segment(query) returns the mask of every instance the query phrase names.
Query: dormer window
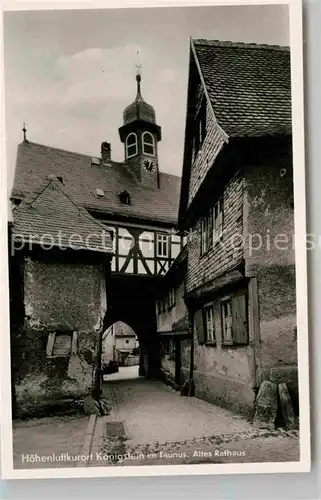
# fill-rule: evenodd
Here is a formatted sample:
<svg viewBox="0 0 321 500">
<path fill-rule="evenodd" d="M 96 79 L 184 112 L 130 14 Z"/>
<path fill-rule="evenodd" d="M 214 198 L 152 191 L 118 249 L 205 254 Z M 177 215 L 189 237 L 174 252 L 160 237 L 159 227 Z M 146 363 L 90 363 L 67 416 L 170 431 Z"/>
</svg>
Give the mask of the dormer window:
<svg viewBox="0 0 321 500">
<path fill-rule="evenodd" d="M 131 133 L 127 136 L 126 141 L 126 157 L 127 159 L 137 155 L 138 149 L 137 140 L 137 136 L 135 133 Z"/>
<path fill-rule="evenodd" d="M 153 135 L 149 132 L 144 132 L 142 136 L 142 146 L 143 154 L 146 154 L 151 156 L 155 156 L 155 143 Z"/>
<path fill-rule="evenodd" d="M 130 197 L 129 193 L 125 190 L 119 194 L 119 197 L 120 203 L 128 205 L 130 205 Z"/>
</svg>

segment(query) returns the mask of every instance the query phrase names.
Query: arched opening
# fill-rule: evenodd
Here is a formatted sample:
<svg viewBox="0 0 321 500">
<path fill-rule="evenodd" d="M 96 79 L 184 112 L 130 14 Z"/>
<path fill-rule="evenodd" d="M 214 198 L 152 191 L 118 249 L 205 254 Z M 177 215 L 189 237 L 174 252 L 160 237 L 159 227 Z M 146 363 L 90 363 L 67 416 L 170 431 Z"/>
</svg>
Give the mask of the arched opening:
<svg viewBox="0 0 321 500">
<path fill-rule="evenodd" d="M 126 157 L 127 159 L 137 155 L 138 151 L 137 139 L 137 135 L 133 132 L 129 134 L 126 139 Z"/>
<path fill-rule="evenodd" d="M 136 378 L 139 376 L 140 357 L 140 349 L 138 337 L 136 333 L 132 327 L 123 321 L 116 321 L 107 328 L 103 334 L 102 338 L 101 361 L 103 381 Z"/>
<path fill-rule="evenodd" d="M 155 156 L 155 145 L 154 136 L 149 132 L 147 131 L 143 133 L 142 138 L 142 146 L 143 154 L 146 154 L 150 156 Z"/>
</svg>

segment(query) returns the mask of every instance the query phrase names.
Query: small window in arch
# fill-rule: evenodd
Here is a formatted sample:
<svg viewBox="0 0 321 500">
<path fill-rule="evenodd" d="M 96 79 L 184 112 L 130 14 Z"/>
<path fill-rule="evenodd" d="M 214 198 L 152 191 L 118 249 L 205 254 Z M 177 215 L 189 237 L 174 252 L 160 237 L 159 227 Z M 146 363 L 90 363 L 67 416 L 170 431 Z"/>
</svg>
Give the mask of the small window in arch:
<svg viewBox="0 0 321 500">
<path fill-rule="evenodd" d="M 126 158 L 129 158 L 135 156 L 137 153 L 137 136 L 135 133 L 131 133 L 127 136 L 126 141 Z"/>
<path fill-rule="evenodd" d="M 155 156 L 155 144 L 153 135 L 149 132 L 144 132 L 142 136 L 142 144 L 143 154 L 152 155 L 150 156 Z"/>
</svg>

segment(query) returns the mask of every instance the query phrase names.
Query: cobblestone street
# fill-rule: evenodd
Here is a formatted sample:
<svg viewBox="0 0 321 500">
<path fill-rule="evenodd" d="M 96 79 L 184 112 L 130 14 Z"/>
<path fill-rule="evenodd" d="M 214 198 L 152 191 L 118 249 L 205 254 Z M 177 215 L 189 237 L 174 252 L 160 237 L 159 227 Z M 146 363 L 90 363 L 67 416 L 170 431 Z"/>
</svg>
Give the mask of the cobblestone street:
<svg viewBox="0 0 321 500">
<path fill-rule="evenodd" d="M 183 397 L 177 392 L 157 381 L 147 381 L 137 376 L 137 367 L 122 368 L 119 373 L 108 376 L 108 381 L 104 385 L 104 395 L 114 405 L 109 416 L 98 420 L 93 441 L 91 466 L 122 465 L 155 465 L 201 463 L 266 462 L 299 461 L 299 444 L 298 431 L 254 429 L 250 422 L 231 412 L 196 398 Z"/>
</svg>

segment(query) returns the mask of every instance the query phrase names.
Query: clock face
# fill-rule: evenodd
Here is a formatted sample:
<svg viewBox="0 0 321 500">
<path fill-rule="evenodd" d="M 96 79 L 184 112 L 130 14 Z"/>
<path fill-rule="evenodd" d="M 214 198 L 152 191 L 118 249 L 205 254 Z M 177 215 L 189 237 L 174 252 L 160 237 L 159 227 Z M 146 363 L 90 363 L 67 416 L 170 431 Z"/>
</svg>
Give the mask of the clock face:
<svg viewBox="0 0 321 500">
<path fill-rule="evenodd" d="M 146 159 L 144 160 L 143 161 L 143 166 L 145 170 L 149 173 L 150 173 L 154 172 L 156 167 L 154 162 L 152 160 Z"/>
</svg>

